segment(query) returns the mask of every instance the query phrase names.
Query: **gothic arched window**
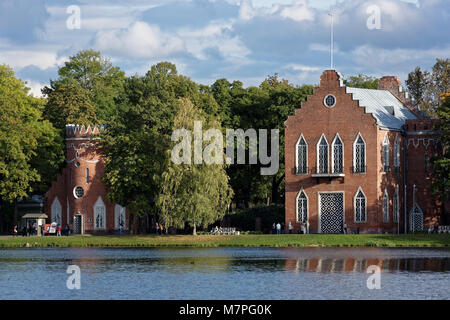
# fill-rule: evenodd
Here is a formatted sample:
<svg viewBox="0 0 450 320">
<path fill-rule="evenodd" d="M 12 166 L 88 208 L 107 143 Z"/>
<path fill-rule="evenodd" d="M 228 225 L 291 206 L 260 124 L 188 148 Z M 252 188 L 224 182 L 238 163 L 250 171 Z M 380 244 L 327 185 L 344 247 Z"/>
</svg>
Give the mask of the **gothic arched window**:
<svg viewBox="0 0 450 320">
<path fill-rule="evenodd" d="M 306 174 L 308 173 L 307 158 L 308 154 L 307 153 L 307 145 L 305 140 L 302 134 L 301 134 L 299 139 L 296 145 L 296 173 L 299 174 Z"/>
<path fill-rule="evenodd" d="M 328 143 L 324 135 L 322 133 L 322 135 L 317 146 L 317 173 L 328 173 Z"/>
<path fill-rule="evenodd" d="M 366 198 L 361 188 L 359 188 L 355 196 L 354 202 L 355 216 L 355 222 L 366 222 L 366 209 L 367 205 L 366 202 Z"/>
<path fill-rule="evenodd" d="M 388 193 L 386 188 L 384 191 L 384 192 L 382 200 L 383 222 L 388 222 L 389 220 L 389 198 Z"/>
<path fill-rule="evenodd" d="M 394 170 L 395 172 L 399 172 L 400 168 L 400 146 L 398 134 L 396 134 L 394 146 Z"/>
<path fill-rule="evenodd" d="M 422 231 L 423 229 L 423 213 L 420 207 L 415 203 L 410 213 L 410 231 L 414 232 L 415 231 Z"/>
<path fill-rule="evenodd" d="M 105 230 L 106 228 L 106 209 L 104 203 L 101 198 L 100 196 L 94 206 L 94 229 L 97 230 Z"/>
<path fill-rule="evenodd" d="M 366 152 L 365 143 L 360 133 L 358 135 L 354 143 L 354 151 L 353 149 L 354 155 L 354 162 L 353 164 L 354 168 L 353 172 L 357 173 L 361 173 L 366 172 L 366 156 L 365 158 Z"/>
<path fill-rule="evenodd" d="M 297 221 L 300 222 L 305 223 L 307 222 L 308 214 L 308 200 L 306 195 L 303 189 L 299 192 L 299 193 L 297 197 Z"/>
<path fill-rule="evenodd" d="M 389 155 L 390 157 L 389 150 L 389 140 L 387 132 L 386 134 L 383 143 L 383 171 L 385 172 L 389 172 Z"/>
<path fill-rule="evenodd" d="M 336 134 L 336 136 L 332 144 L 332 172 L 335 173 L 343 173 L 343 160 L 344 146 L 342 141 L 340 138 L 339 134 Z"/>
<path fill-rule="evenodd" d="M 393 201 L 393 221 L 396 223 L 400 222 L 399 221 L 399 188 L 397 184 L 395 191 Z"/>
</svg>

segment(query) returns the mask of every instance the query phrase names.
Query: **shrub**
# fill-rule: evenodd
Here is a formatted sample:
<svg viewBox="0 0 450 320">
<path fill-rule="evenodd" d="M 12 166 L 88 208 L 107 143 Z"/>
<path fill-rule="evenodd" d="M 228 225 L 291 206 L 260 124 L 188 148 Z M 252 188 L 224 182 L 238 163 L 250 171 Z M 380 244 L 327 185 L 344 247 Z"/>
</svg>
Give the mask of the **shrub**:
<svg viewBox="0 0 450 320">
<path fill-rule="evenodd" d="M 270 232 L 273 223 L 284 222 L 284 207 L 285 206 L 281 205 L 274 204 L 269 206 L 258 206 L 250 208 L 244 209 L 236 210 L 226 215 L 224 219 L 229 219 L 231 226 L 235 227 L 239 230 L 244 230 L 255 231 L 255 226 L 256 218 L 261 218 L 261 229 L 265 232 Z"/>
</svg>

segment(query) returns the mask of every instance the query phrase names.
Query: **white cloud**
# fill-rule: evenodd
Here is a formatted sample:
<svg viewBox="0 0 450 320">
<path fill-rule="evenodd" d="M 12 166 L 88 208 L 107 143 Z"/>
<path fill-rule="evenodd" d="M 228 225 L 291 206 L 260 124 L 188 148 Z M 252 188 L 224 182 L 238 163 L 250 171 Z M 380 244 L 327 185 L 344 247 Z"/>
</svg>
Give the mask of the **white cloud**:
<svg viewBox="0 0 450 320">
<path fill-rule="evenodd" d="M 119 30 L 101 31 L 96 35 L 95 47 L 99 50 L 136 58 L 153 58 L 164 57 L 183 50 L 183 41 L 178 37 L 160 30 L 159 26 L 151 25 L 140 21 L 133 24 L 128 28 Z"/>
<path fill-rule="evenodd" d="M 239 18 L 243 20 L 249 20 L 253 18 L 254 17 L 256 13 L 253 7 L 252 2 L 251 0 L 242 0 L 239 11 Z"/>
<path fill-rule="evenodd" d="M 242 63 L 243 61 L 251 52 L 237 36 L 231 35 L 232 28 L 230 24 L 216 23 L 212 23 L 209 25 L 200 29 L 182 29 L 177 32 L 177 34 L 184 42 L 187 52 L 191 54 L 196 58 L 200 60 L 205 60 L 209 58 L 207 51 L 209 49 L 217 49 L 224 58 L 229 61 L 233 61 L 237 63 Z"/>
<path fill-rule="evenodd" d="M 30 80 L 26 80 L 23 82 L 26 82 L 26 87 L 30 88 L 30 92 L 29 93 L 36 97 L 41 97 L 43 96 L 41 90 L 45 85 L 40 83 L 36 81 Z"/>
<path fill-rule="evenodd" d="M 280 13 L 281 17 L 287 18 L 291 19 L 295 21 L 302 21 L 306 20 L 313 21 L 314 19 L 314 11 L 310 9 L 307 5 L 307 1 L 305 0 L 295 0 L 291 6 L 286 6 Z"/>
<path fill-rule="evenodd" d="M 319 67 L 308 66 L 304 65 L 296 64 L 289 64 L 287 67 L 287 68 L 298 71 L 306 72 L 317 71 L 321 70 L 321 68 Z"/>
<path fill-rule="evenodd" d="M 405 62 L 425 60 L 433 60 L 436 58 L 450 57 L 450 46 L 444 49 L 434 48 L 426 49 L 422 50 L 418 49 L 415 50 L 398 48 L 396 49 L 391 49 L 379 48 L 368 45 L 362 45 L 353 50 L 351 53 L 355 62 L 362 66 L 377 68 L 377 66 L 385 68 L 395 66 Z"/>
<path fill-rule="evenodd" d="M 0 62 L 8 65 L 12 67 L 13 69 L 18 70 L 28 66 L 35 66 L 42 70 L 45 70 L 49 68 L 62 65 L 66 61 L 66 57 L 60 57 L 55 53 L 40 51 L 35 51 L 31 49 L 27 50 L 20 50 L 0 51 Z"/>
</svg>

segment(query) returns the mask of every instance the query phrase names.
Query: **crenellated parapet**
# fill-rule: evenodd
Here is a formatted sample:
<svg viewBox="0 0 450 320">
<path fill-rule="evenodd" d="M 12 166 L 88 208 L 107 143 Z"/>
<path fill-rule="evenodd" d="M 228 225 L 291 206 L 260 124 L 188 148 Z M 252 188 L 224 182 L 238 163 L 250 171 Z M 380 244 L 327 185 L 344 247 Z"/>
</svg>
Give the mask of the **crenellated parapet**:
<svg viewBox="0 0 450 320">
<path fill-rule="evenodd" d="M 70 124 L 66 125 L 66 139 L 75 138 L 88 138 L 92 135 L 93 135 L 97 134 L 106 129 L 106 125 L 98 125 L 92 126 L 90 125 L 86 127 L 87 126 L 81 125 Z"/>
</svg>

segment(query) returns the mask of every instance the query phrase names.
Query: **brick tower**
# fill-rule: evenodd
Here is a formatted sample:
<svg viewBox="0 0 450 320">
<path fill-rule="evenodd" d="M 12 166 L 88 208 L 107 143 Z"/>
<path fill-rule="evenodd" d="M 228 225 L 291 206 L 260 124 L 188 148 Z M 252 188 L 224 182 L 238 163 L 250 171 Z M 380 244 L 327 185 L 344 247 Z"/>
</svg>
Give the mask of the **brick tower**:
<svg viewBox="0 0 450 320">
<path fill-rule="evenodd" d="M 128 217 L 126 209 L 117 204 L 111 203 L 106 199 L 107 191 L 101 179 L 104 173 L 105 160 L 92 140 L 94 135 L 105 129 L 103 126 L 88 127 L 76 125 L 66 125 L 66 166 L 46 194 L 46 210 L 52 222 L 56 222 L 64 228 L 68 224 L 71 230 L 76 234 L 91 233 L 110 233 L 122 226 L 125 231 L 128 225 Z"/>
</svg>

